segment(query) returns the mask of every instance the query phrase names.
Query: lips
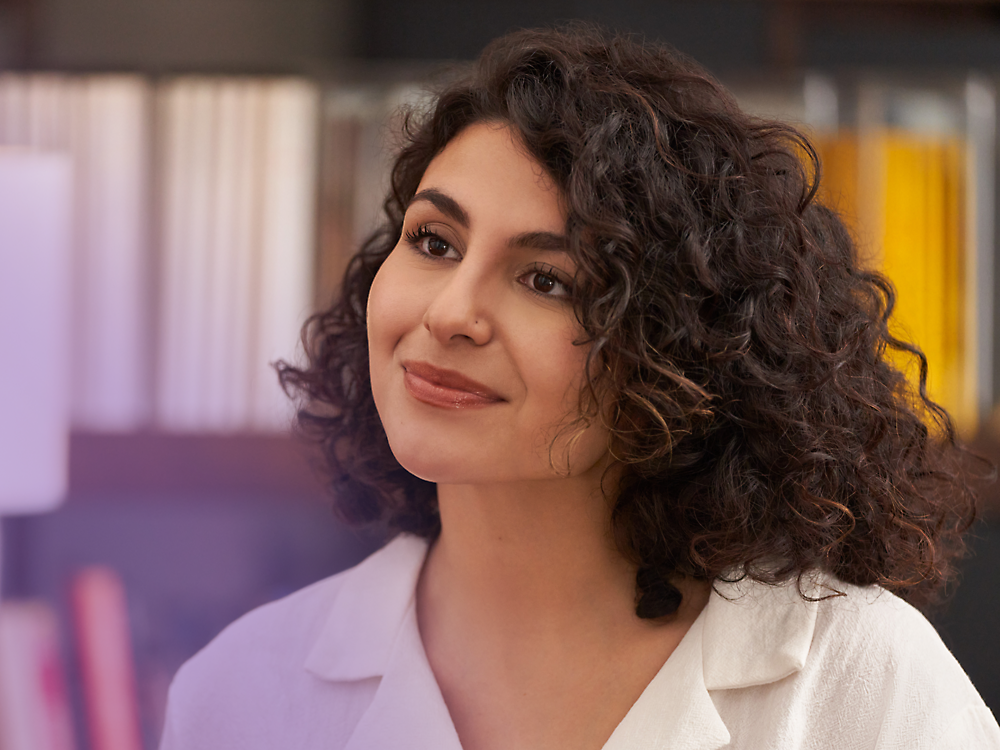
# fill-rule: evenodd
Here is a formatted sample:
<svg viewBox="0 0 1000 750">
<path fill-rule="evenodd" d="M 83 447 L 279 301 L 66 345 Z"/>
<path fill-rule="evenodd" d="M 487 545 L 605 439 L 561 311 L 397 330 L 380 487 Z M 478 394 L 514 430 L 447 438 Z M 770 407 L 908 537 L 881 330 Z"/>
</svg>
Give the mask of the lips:
<svg viewBox="0 0 1000 750">
<path fill-rule="evenodd" d="M 506 400 L 487 386 L 456 371 L 440 368 L 421 361 L 406 361 L 402 363 L 404 371 L 404 383 L 407 389 L 414 398 L 430 405 L 456 409 L 485 406 L 502 402 Z"/>
</svg>

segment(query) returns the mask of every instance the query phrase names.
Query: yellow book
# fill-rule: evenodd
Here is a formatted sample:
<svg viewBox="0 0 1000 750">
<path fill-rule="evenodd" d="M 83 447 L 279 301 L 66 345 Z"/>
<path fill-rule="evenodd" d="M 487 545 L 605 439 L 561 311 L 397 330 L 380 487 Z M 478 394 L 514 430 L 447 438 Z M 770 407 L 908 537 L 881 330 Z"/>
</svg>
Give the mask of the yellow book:
<svg viewBox="0 0 1000 750">
<path fill-rule="evenodd" d="M 853 233 L 857 233 L 858 223 L 858 141 L 855 134 L 845 131 L 840 133 L 817 136 L 814 141 L 821 163 L 821 180 L 817 197 L 819 202 L 835 210 Z"/>
<path fill-rule="evenodd" d="M 965 144 L 959 140 L 952 138 L 943 142 L 945 229 L 944 246 L 945 310 L 946 356 L 951 380 L 952 408 L 959 429 L 970 436 L 976 428 L 977 418 L 976 354 L 967 314 L 971 302 L 966 283 L 969 259 L 969 245 L 966 233 L 966 205 Z"/>
<path fill-rule="evenodd" d="M 884 217 L 881 241 L 881 270 L 889 276 L 896 289 L 897 297 L 890 330 L 896 337 L 922 345 L 926 342 L 924 313 L 926 292 L 924 190 L 920 153 L 906 134 L 886 133 L 882 139 L 885 156 L 884 193 L 882 200 Z M 896 352 L 889 352 L 894 364 L 905 372 L 914 383 L 919 375 L 916 362 L 909 356 Z"/>
<path fill-rule="evenodd" d="M 861 134 L 847 130 L 813 138 L 821 161 L 821 183 L 817 200 L 837 211 L 860 243 L 861 258 L 888 275 L 898 293 L 890 330 L 897 337 L 920 346 L 928 361 L 927 394 L 951 414 L 960 432 L 969 435 L 976 429 L 975 355 L 967 318 L 967 270 L 965 146 L 960 138 L 886 128 Z M 918 363 L 913 356 L 891 351 L 887 355 L 916 388 L 919 375 Z"/>
<path fill-rule="evenodd" d="M 927 396 L 948 409 L 960 431 L 969 435 L 976 427 L 975 389 L 970 387 L 966 369 L 973 365 L 966 343 L 965 300 L 964 167 L 962 144 L 958 139 L 897 132 L 885 133 L 886 167 L 882 204 L 884 208 L 881 269 L 895 283 L 898 300 L 891 331 L 921 347 L 928 361 Z M 892 360 L 916 383 L 918 371 L 912 359 L 895 353 Z"/>
<path fill-rule="evenodd" d="M 944 153 L 939 143 L 925 142 L 917 145 L 924 170 L 923 180 L 925 188 L 924 202 L 925 228 L 924 250 L 925 290 L 923 317 L 923 333 L 919 341 L 925 350 L 929 363 L 933 363 L 928 375 L 928 394 L 944 403 L 954 405 L 953 366 L 947 350 L 945 329 L 949 318 L 945 290 L 946 281 L 945 274 L 945 172 Z"/>
</svg>

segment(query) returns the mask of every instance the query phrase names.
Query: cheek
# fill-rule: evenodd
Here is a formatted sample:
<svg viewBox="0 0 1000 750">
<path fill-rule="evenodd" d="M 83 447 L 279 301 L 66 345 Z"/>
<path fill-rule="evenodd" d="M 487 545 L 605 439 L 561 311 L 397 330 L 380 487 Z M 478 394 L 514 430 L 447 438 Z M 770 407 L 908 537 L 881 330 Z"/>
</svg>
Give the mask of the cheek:
<svg viewBox="0 0 1000 750">
<path fill-rule="evenodd" d="M 421 316 L 418 307 L 418 301 L 412 298 L 412 285 L 407 285 L 405 274 L 401 273 L 398 251 L 394 251 L 381 266 L 374 279 L 368 296 L 366 314 L 369 348 L 372 360 L 390 355 L 393 347 L 406 331 L 420 324 Z"/>
<path fill-rule="evenodd" d="M 550 332 L 525 339 L 517 354 L 517 367 L 523 376 L 530 403 L 525 405 L 542 420 L 555 424 L 563 423 L 567 417 L 572 419 L 578 412 L 581 391 L 585 384 L 584 370 L 586 366 L 587 348 L 575 346 L 571 343 L 580 332 L 561 327 Z"/>
<path fill-rule="evenodd" d="M 389 311 L 386 305 L 387 300 L 383 290 L 384 285 L 382 281 L 384 277 L 383 272 L 385 265 L 384 263 L 372 283 L 367 300 L 366 313 L 366 323 L 370 354 L 374 354 L 383 329 L 387 321 Z"/>
<path fill-rule="evenodd" d="M 391 254 L 378 272 L 372 284 L 367 301 L 366 315 L 370 374 L 373 394 L 377 406 L 381 405 L 392 363 L 393 355 L 396 345 L 405 332 L 410 317 L 397 281 L 398 274 Z"/>
<path fill-rule="evenodd" d="M 585 381 L 584 372 L 586 365 L 587 351 L 586 347 L 573 346 L 571 342 L 578 335 L 577 331 L 560 329 L 536 341 L 522 353 L 523 370 L 534 386 L 533 390 L 541 396 L 551 408 L 576 412 L 580 393 Z"/>
<path fill-rule="evenodd" d="M 581 395 L 586 385 L 585 371 L 589 346 L 574 346 L 571 342 L 581 334 L 575 328 L 571 330 L 563 329 L 535 342 L 533 357 L 526 351 L 525 366 L 530 368 L 529 393 L 533 394 L 530 404 L 525 404 L 529 412 L 536 415 L 541 428 L 536 445 L 547 454 L 562 475 L 574 475 L 588 470 L 607 455 L 609 435 L 601 418 Z M 582 425 L 576 422 L 581 407 L 591 409 L 583 429 L 576 429 Z"/>
</svg>

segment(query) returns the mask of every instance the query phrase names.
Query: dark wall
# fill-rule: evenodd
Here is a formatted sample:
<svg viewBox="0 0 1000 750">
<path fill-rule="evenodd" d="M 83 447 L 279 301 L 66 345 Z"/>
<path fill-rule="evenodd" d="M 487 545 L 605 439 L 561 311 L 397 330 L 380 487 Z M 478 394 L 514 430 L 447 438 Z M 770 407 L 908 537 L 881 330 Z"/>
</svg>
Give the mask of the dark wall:
<svg viewBox="0 0 1000 750">
<path fill-rule="evenodd" d="M 761 66 L 766 58 L 764 45 L 766 10 L 763 3 L 744 0 L 676 0 L 672 2 L 633 1 L 609 3 L 598 0 L 524 0 L 472 3 L 455 0 L 427 0 L 417 3 L 400 0 L 374 0 L 364 4 L 364 13 L 360 16 L 362 34 L 361 55 L 371 58 L 411 58 L 415 59 L 472 58 L 493 38 L 507 31 L 575 19 L 597 22 L 620 30 L 638 32 L 671 43 L 704 63 L 716 66 Z"/>
<path fill-rule="evenodd" d="M 188 71 L 270 73 L 304 72 L 351 55 L 358 35 L 354 12 L 359 0 L 0 0 L 0 66 L 69 70 L 134 70 L 150 72 Z"/>
<path fill-rule="evenodd" d="M 724 72 L 746 68 L 810 66 L 821 67 L 886 66 L 895 67 L 969 67 L 1000 68 L 1000 13 L 993 3 L 836 2 L 819 0 L 784 2 L 764 0 L 621 0 L 612 4 L 598 0 L 527 0 L 468 2 L 457 0 L 372 0 L 360 5 L 358 52 L 366 58 L 415 59 L 472 58 L 491 39 L 508 30 L 574 19 L 593 21 L 668 42 L 714 70 Z"/>
<path fill-rule="evenodd" d="M 671 43 L 717 72 L 780 67 L 976 67 L 1000 70 L 1000 4 L 989 2 L 919 2 L 847 0 L 599 0 L 420 0 L 76 0 L 0 0 L 0 67 L 181 71 L 306 72 L 347 59 L 471 59 L 490 39 L 512 29 L 577 19 L 593 21 Z"/>
</svg>

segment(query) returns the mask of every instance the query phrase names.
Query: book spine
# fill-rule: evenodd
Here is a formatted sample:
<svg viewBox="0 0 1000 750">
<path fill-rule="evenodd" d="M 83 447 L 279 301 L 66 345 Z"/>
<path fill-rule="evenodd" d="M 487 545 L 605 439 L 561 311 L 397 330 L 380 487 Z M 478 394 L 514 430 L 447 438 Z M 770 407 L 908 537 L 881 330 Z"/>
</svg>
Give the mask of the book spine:
<svg viewBox="0 0 1000 750">
<path fill-rule="evenodd" d="M 0 746 L 5 750 L 74 750 L 75 744 L 71 714 L 68 699 L 56 617 L 50 606 L 40 602 L 6 602 L 0 606 Z"/>
<path fill-rule="evenodd" d="M 125 591 L 119 575 L 109 568 L 95 566 L 81 570 L 74 576 L 71 586 L 71 597 L 86 717 L 91 750 L 142 750 L 134 661 Z"/>
<path fill-rule="evenodd" d="M 78 337 L 73 371 L 78 382 L 75 391 L 74 424 L 90 431 L 131 431 L 145 426 L 149 422 L 148 361 L 147 341 L 150 324 L 147 217 L 148 211 L 149 89 L 143 78 L 128 76 L 96 76 L 80 82 L 84 105 L 77 126 L 78 203 L 77 249 L 77 306 L 83 329 Z"/>
<path fill-rule="evenodd" d="M 255 428 L 264 431 L 276 431 L 288 428 L 292 415 L 291 404 L 279 387 L 273 364 L 276 360 L 294 358 L 300 328 L 311 308 L 316 237 L 315 214 L 318 144 L 319 94 L 312 84 L 297 79 L 270 82 L 267 94 L 266 144 L 261 237 L 259 315 L 257 322 L 256 372 L 253 383 L 252 422 Z"/>
</svg>

